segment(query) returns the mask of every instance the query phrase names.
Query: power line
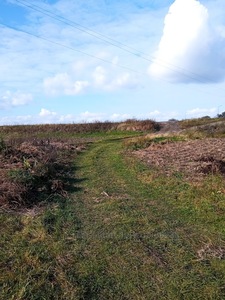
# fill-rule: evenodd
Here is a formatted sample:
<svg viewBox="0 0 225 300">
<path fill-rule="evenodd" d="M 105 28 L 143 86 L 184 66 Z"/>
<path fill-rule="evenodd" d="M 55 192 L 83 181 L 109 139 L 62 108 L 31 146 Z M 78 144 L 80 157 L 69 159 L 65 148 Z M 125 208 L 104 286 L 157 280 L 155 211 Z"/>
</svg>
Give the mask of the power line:
<svg viewBox="0 0 225 300">
<path fill-rule="evenodd" d="M 143 75 L 146 76 L 146 73 L 140 72 L 131 68 L 124 66 L 102 58 L 88 53 L 81 50 L 76 49 L 70 46 L 65 45 L 61 43 L 54 41 L 51 40 L 45 37 L 31 33 L 27 31 L 10 26 L 1 22 L 0 21 L 0 25 L 1 25 L 12 30 L 26 34 L 32 36 L 36 38 L 52 44 L 68 49 L 75 52 L 83 54 L 87 56 L 98 60 L 103 62 L 129 71 L 143 76 Z M 169 81 L 165 79 L 163 79 L 164 82 L 169 83 Z M 205 92 L 203 89 L 201 90 Z"/>
<path fill-rule="evenodd" d="M 8 25 L 1 22 L 0 21 L 0 25 L 15 31 L 21 32 L 39 39 L 46 41 L 55 45 L 60 46 L 78 53 L 80 53 L 92 58 L 99 60 L 105 63 L 113 65 L 123 69 L 125 69 L 138 74 L 142 75 L 146 75 L 146 74 L 135 70 L 130 68 L 126 66 L 121 65 L 105 59 L 88 53 L 81 50 L 76 49 L 70 46 L 65 45 L 61 43 L 54 41 L 51 40 L 45 37 L 20 29 Z"/>
<path fill-rule="evenodd" d="M 120 49 L 129 53 L 133 55 L 138 56 L 141 54 L 145 54 L 135 49 L 107 36 L 92 30 L 87 27 L 83 26 L 80 24 L 53 13 L 40 7 L 36 5 L 31 5 L 29 2 L 22 0 L 14 0 L 17 2 L 28 8 L 41 13 L 51 18 L 61 22 L 67 25 L 87 34 L 104 42 Z M 122 47 L 126 47 L 128 49 L 126 49 Z M 135 51 L 139 53 L 132 52 Z M 26 4 L 26 3 L 28 3 L 30 4 Z"/>
<path fill-rule="evenodd" d="M 145 58 L 146 54 L 134 48 L 128 46 L 111 38 L 90 29 L 72 21 L 60 16 L 55 14 L 36 5 L 25 4 L 29 2 L 25 0 L 15 0 L 15 1 L 28 8 L 36 11 L 63 23 L 90 35 L 113 46 L 118 48 L 129 53 L 130 54 L 147 61 L 153 63 L 153 62 L 164 67 L 168 69 L 176 72 L 188 78 L 199 82 L 204 83 L 207 78 L 204 78 L 198 74 L 188 71 L 176 66 L 164 61 L 160 60 L 156 61 L 155 58 L 150 59 L 146 57 Z M 58 42 L 56 42 L 42 36 L 33 34 L 29 32 L 6 25 L 7 24 L 0 23 L 1 24 L 6 27 L 8 27 L 14 30 L 20 31 L 27 34 L 46 41 L 53 44 L 69 49 L 73 51 L 78 52 L 101 61 L 130 71 L 142 75 L 146 75 L 146 73 L 140 72 L 125 66 L 114 63 L 113 62 L 96 56 L 74 48 L 73 47 L 64 45 Z M 167 82 L 171 82 L 165 79 L 161 80 Z M 125 49 L 124 47 L 129 48 Z M 136 51 L 134 52 L 130 50 Z M 221 90 L 225 90 L 221 88 Z"/>
<path fill-rule="evenodd" d="M 10 26 L 1 22 L 0 21 L 0 25 L 4 26 L 6 28 L 32 36 L 38 39 L 40 39 L 44 41 L 70 50 L 75 52 L 80 53 L 92 58 L 99 60 L 103 62 L 129 71 L 137 74 L 146 76 L 146 73 L 140 72 L 136 70 L 130 68 L 126 66 L 121 65 L 114 63 L 113 62 L 91 54 L 85 52 L 63 44 L 50 40 L 49 39 L 39 35 L 36 35 L 27 31 Z M 169 81 L 164 79 L 163 80 L 161 80 L 169 84 Z M 201 91 L 206 92 L 205 90 L 201 89 Z"/>
<path fill-rule="evenodd" d="M 43 14 L 49 17 L 65 24 L 87 34 L 102 41 L 139 58 L 143 59 L 151 63 L 155 63 L 159 65 L 164 67 L 169 70 L 174 71 L 190 79 L 203 83 L 208 79 L 203 77 L 198 74 L 189 71 L 162 60 L 157 60 L 153 57 L 149 59 L 149 55 L 118 41 L 107 36 L 92 30 L 91 29 L 80 24 L 72 21 L 66 18 L 53 13 L 36 5 L 31 5 L 28 1 L 24 0 L 14 0 L 18 3 L 28 8 Z"/>
</svg>

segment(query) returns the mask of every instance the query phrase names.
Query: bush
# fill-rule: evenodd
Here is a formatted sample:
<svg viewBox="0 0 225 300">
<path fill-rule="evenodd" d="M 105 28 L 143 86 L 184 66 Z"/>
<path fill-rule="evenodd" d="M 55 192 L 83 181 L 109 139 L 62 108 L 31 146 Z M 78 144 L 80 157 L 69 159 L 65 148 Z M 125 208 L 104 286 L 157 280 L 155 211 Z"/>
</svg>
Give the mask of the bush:
<svg viewBox="0 0 225 300">
<path fill-rule="evenodd" d="M 221 112 L 223 113 L 217 115 L 218 118 L 225 118 L 225 112 Z"/>
</svg>

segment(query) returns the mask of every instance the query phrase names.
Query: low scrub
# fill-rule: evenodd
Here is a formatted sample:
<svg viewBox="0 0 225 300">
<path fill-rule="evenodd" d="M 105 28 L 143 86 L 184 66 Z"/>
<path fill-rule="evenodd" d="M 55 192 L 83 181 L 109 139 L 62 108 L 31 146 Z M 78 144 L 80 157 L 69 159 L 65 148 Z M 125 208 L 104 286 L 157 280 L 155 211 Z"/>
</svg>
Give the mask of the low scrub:
<svg viewBox="0 0 225 300">
<path fill-rule="evenodd" d="M 221 122 L 216 122 L 203 125 L 186 129 L 185 132 L 186 136 L 193 139 L 200 138 L 204 138 L 208 137 L 219 138 L 225 137 L 225 122 L 223 121 L 219 121 Z"/>
<path fill-rule="evenodd" d="M 188 119 L 180 121 L 180 125 L 182 129 L 186 129 L 191 127 L 204 125 L 217 122 L 221 121 L 221 119 L 217 118 L 212 118 L 205 116 L 207 117 L 198 118 Z"/>
<path fill-rule="evenodd" d="M 51 135 L 56 133 L 58 135 L 72 134 L 76 133 L 78 134 L 98 132 L 105 132 L 113 129 L 117 123 L 109 122 L 99 122 L 98 121 L 91 123 L 69 124 L 53 124 L 27 125 L 5 126 L 0 126 L 0 134 L 6 136 L 10 135 L 12 138 L 12 136 L 19 137 L 36 136 L 38 135 L 43 136 L 45 132 L 46 133 L 51 136 Z"/>
<path fill-rule="evenodd" d="M 120 130 L 135 131 L 146 132 L 155 132 L 160 130 L 160 124 L 157 122 L 153 120 L 149 119 L 143 120 L 129 119 L 127 120 L 119 124 L 118 123 L 117 129 Z"/>
<path fill-rule="evenodd" d="M 0 135 L 5 137 L 9 136 L 18 138 L 19 137 L 28 137 L 33 136 L 37 137 L 50 136 L 61 136 L 78 134 L 97 133 L 101 133 L 118 130 L 119 131 L 147 131 L 154 132 L 160 130 L 160 124 L 150 119 L 144 120 L 131 119 L 123 122 L 108 122 L 110 121 L 102 122 L 98 121 L 90 123 L 70 124 L 56 124 L 34 125 L 27 125 L 5 126 L 0 126 Z"/>
<path fill-rule="evenodd" d="M 11 208 L 26 207 L 30 207 L 40 202 L 51 198 L 52 195 L 57 195 L 65 196 L 69 178 L 72 171 L 71 164 L 71 158 L 76 152 L 76 145 L 60 141 L 40 140 L 28 140 L 15 142 L 15 139 L 7 144 L 4 142 L 6 146 L 2 148 L 0 156 L 1 167 L 0 172 L 0 206 Z"/>
<path fill-rule="evenodd" d="M 139 137 L 131 139 L 125 141 L 124 144 L 127 149 L 134 150 L 138 150 L 147 148 L 155 144 L 161 144 L 161 145 L 165 144 L 172 143 L 180 141 L 184 141 L 186 139 L 182 136 L 178 136 L 161 136 L 151 137 L 147 136 Z"/>
</svg>

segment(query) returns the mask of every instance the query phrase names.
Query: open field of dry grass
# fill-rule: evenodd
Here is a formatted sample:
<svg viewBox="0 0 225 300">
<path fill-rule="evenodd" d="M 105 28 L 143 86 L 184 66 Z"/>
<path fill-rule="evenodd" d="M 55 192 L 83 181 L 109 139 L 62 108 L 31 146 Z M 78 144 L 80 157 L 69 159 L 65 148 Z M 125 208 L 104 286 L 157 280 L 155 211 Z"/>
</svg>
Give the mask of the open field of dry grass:
<svg viewBox="0 0 225 300">
<path fill-rule="evenodd" d="M 161 144 L 153 142 L 150 146 L 145 149 L 135 152 L 137 156 L 147 163 L 151 167 L 155 167 L 165 174 L 169 176 L 180 173 L 181 174 L 190 180 L 197 181 L 208 175 L 219 174 L 225 176 L 225 139 L 221 138 L 207 138 L 199 140 L 200 139 L 175 142 L 169 142 Z"/>
</svg>

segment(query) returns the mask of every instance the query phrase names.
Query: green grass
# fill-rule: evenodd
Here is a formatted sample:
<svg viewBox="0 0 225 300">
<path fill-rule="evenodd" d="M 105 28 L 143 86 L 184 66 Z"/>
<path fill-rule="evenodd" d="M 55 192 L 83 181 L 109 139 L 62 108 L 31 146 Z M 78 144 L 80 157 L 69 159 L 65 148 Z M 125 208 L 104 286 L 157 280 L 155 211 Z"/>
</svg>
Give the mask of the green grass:
<svg viewBox="0 0 225 300">
<path fill-rule="evenodd" d="M 170 300 L 185 299 L 225 299 L 224 283 L 225 279 L 225 228 L 224 214 L 225 210 L 224 179 L 216 176 L 208 177 L 202 184 L 197 186 L 184 181 L 182 176 L 166 177 L 161 176 L 138 161 L 124 150 L 122 135 L 113 135 L 99 139 L 77 157 L 75 163 L 76 191 L 70 193 L 70 199 L 59 198 L 47 206 L 39 207 L 34 215 L 23 212 L 19 213 L 7 213 L 3 211 L 0 216 L 2 227 L 0 245 L 0 287 L 2 300 L 65 299 L 99 299 L 166 299 Z"/>
</svg>

